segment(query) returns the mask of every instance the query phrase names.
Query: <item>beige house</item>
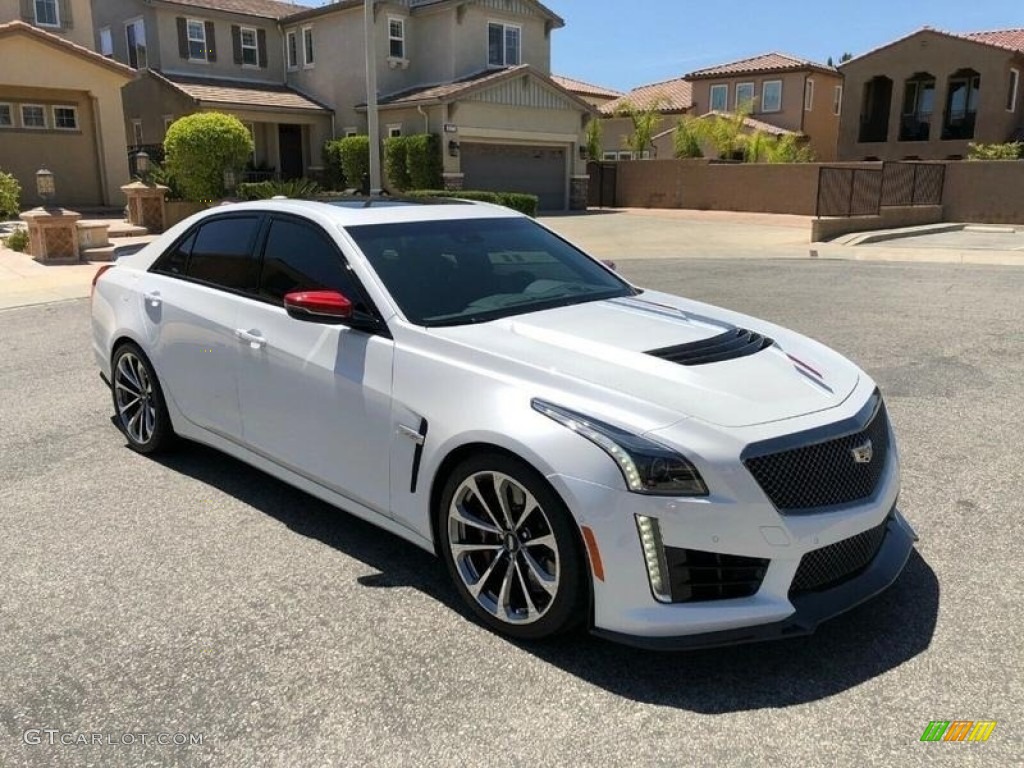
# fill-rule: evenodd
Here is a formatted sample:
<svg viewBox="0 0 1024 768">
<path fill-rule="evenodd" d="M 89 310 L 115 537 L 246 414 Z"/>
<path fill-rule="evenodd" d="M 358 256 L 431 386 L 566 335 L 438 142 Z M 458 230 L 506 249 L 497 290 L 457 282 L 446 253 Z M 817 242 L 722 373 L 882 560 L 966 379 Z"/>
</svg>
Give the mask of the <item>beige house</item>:
<svg viewBox="0 0 1024 768">
<path fill-rule="evenodd" d="M 583 207 L 586 196 L 585 160 L 581 155 L 584 124 L 597 110 L 550 78 L 550 33 L 564 25 L 564 21 L 536 0 L 394 0 L 376 5 L 374 21 L 380 138 L 426 132 L 442 136 L 445 185 L 450 187 L 537 193 L 542 208 Z M 363 0 L 344 0 L 282 19 L 287 84 L 335 110 L 335 134 L 341 136 L 367 133 L 364 21 Z"/>
<path fill-rule="evenodd" d="M 552 74 L 551 79 L 562 88 L 597 108 L 624 95 L 623 92 L 564 76 Z"/>
<path fill-rule="evenodd" d="M 283 43 L 278 20 L 305 7 L 267 0 L 95 0 L 93 7 L 97 51 L 142 72 L 139 78 L 124 89 L 124 122 L 130 152 L 143 147 L 158 154 L 168 127 L 177 118 L 197 111 L 221 111 L 235 115 L 247 125 L 256 143 L 251 165 L 269 175 L 291 178 L 314 174 L 321 169 L 321 146 L 332 134 L 332 109 L 286 84 Z"/>
<path fill-rule="evenodd" d="M 1020 102 L 1020 80 L 1024 65 L 1024 29 L 955 34 L 925 28 L 840 65 L 846 82 L 839 142 L 839 157 L 845 160 L 961 159 L 967 155 L 969 142 L 1000 143 L 1024 138 L 1024 106 Z"/>
<path fill-rule="evenodd" d="M 672 158 L 671 138 L 668 143 L 667 152 L 663 142 L 655 142 L 653 147 L 645 151 L 632 151 L 627 142 L 634 130 L 633 121 L 622 112 L 630 108 L 643 111 L 650 109 L 656 109 L 662 116 L 652 132 L 663 139 L 666 135 L 670 135 L 681 117 L 693 108 L 692 85 L 684 77 L 640 86 L 617 98 L 601 105 L 603 160 L 643 159 L 653 157 Z"/>
<path fill-rule="evenodd" d="M 85 48 L 93 49 L 93 30 L 90 6 L 90 0 L 0 0 L 0 23 L 17 20 L 54 34 Z"/>
<path fill-rule="evenodd" d="M 751 118 L 781 129 L 805 136 L 817 159 L 825 161 L 835 160 L 843 91 L 843 77 L 832 67 L 780 53 L 770 53 L 688 73 L 685 78 L 692 84 L 693 113 L 699 116 L 710 112 L 732 113 L 739 109 L 749 112 Z"/>
<path fill-rule="evenodd" d="M 131 69 L 103 57 L 73 40 L 92 37 L 87 0 L 62 0 L 47 10 L 45 3 L 34 3 L 45 23 L 37 25 L 15 20 L 0 25 L 0 169 L 13 173 L 23 188 L 22 205 L 35 203 L 35 172 L 44 166 L 54 173 L 57 191 L 56 203 L 67 207 L 122 206 L 125 201 L 119 187 L 129 181 L 120 89 L 136 74 Z"/>
</svg>

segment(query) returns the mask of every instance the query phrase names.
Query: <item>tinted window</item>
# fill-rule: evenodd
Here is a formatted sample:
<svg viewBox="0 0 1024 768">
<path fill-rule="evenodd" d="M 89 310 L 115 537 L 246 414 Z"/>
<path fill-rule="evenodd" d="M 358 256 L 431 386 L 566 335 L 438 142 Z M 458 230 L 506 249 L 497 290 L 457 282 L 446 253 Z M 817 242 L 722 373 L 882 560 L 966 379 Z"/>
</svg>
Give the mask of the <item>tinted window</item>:
<svg viewBox="0 0 1024 768">
<path fill-rule="evenodd" d="M 195 239 L 188 265 L 188 277 L 235 291 L 254 292 L 257 284 L 259 263 L 253 252 L 253 247 L 260 223 L 260 217 L 232 217 L 212 220 L 201 225 Z"/>
<path fill-rule="evenodd" d="M 433 221 L 357 226 L 347 228 L 409 320 L 421 325 L 454 325 L 478 322 L 560 306 L 635 294 L 634 289 L 589 257 L 528 218 L 499 218 Z"/>
<path fill-rule="evenodd" d="M 365 306 L 356 282 L 335 245 L 316 227 L 285 219 L 276 219 L 272 222 L 265 247 L 259 294 L 280 303 L 288 292 L 306 290 L 332 290 L 340 292 L 352 301 L 356 308 L 365 311 Z"/>
<path fill-rule="evenodd" d="M 183 276 L 186 272 L 188 258 L 195 240 L 195 230 L 162 255 L 152 268 L 153 271 L 174 276 Z"/>
</svg>

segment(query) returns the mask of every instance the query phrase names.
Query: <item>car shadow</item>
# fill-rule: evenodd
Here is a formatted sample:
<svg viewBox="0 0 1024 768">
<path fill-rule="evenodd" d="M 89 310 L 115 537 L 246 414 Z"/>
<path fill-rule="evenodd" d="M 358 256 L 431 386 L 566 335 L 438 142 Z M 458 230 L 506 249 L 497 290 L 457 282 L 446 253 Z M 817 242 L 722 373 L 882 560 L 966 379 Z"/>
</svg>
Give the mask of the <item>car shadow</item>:
<svg viewBox="0 0 1024 768">
<path fill-rule="evenodd" d="M 543 643 L 514 643 L 521 649 L 593 685 L 634 701 L 712 714 L 791 706 L 827 698 L 866 682 L 905 663 L 928 648 L 936 626 L 940 589 L 934 571 L 915 549 L 899 581 L 876 599 L 822 625 L 814 635 L 772 642 L 677 653 L 646 652 L 579 633 Z M 294 532 L 317 540 L 379 571 L 356 579 L 365 588 L 414 587 L 469 619 L 470 613 L 458 597 L 441 562 L 418 547 L 212 449 L 186 442 L 178 450 L 154 458 L 165 466 L 214 487 L 287 525 Z"/>
</svg>

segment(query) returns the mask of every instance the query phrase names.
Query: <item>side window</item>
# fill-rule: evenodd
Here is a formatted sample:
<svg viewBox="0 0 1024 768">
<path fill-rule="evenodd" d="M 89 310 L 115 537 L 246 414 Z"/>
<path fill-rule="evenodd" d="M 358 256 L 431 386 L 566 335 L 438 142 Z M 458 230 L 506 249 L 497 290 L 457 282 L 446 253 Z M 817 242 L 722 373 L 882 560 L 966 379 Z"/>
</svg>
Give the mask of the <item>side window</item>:
<svg viewBox="0 0 1024 768">
<path fill-rule="evenodd" d="M 172 276 L 180 277 L 185 275 L 189 256 L 195 240 L 196 233 L 194 229 L 188 236 L 181 240 L 159 258 L 152 267 L 151 271 Z"/>
<path fill-rule="evenodd" d="M 253 252 L 254 242 L 260 226 L 261 217 L 232 217 L 211 220 L 201 225 L 194 241 L 188 263 L 188 277 L 237 292 L 253 293 L 257 288 L 259 261 Z"/>
<path fill-rule="evenodd" d="M 260 296 L 282 304 L 285 293 L 304 290 L 335 290 L 349 298 L 358 310 L 368 311 L 362 292 L 335 245 L 317 227 L 285 219 L 273 219 L 265 245 L 259 291 Z"/>
</svg>

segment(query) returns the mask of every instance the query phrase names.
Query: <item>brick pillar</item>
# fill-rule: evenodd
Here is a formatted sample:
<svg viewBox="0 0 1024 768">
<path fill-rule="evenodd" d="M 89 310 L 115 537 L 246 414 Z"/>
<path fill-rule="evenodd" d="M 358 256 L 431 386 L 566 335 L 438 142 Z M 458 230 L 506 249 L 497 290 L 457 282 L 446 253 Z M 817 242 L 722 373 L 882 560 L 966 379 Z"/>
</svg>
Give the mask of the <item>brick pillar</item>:
<svg viewBox="0 0 1024 768">
<path fill-rule="evenodd" d="M 570 202 L 569 206 L 570 210 L 586 210 L 588 201 L 589 175 L 574 175 L 571 177 L 570 190 Z"/>
<path fill-rule="evenodd" d="M 155 234 L 163 232 L 167 227 L 167 219 L 165 205 L 166 194 L 169 188 L 158 184 L 147 184 L 141 181 L 137 181 L 120 187 L 127 199 L 128 219 L 131 224 L 144 227 L 151 233 Z"/>
<path fill-rule="evenodd" d="M 462 191 L 464 188 L 464 173 L 442 173 L 444 189 L 450 191 Z"/>
<path fill-rule="evenodd" d="M 63 208 L 47 208 L 39 207 L 20 214 L 20 218 L 26 222 L 29 236 L 29 251 L 35 260 L 44 263 L 66 263 L 79 261 L 80 255 L 76 224 L 82 214 Z"/>
</svg>

